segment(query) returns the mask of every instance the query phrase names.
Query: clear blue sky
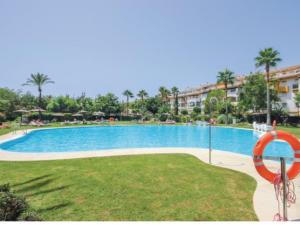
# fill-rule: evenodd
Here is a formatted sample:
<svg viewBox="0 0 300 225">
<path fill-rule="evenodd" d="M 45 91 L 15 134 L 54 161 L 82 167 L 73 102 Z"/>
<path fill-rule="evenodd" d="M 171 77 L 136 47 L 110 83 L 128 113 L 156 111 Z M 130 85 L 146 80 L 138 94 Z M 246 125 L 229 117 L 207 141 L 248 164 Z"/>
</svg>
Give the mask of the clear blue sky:
<svg viewBox="0 0 300 225">
<path fill-rule="evenodd" d="M 29 90 L 36 94 L 36 89 L 20 86 L 31 73 L 41 72 L 50 76 L 57 83 L 44 87 L 45 93 L 54 95 L 67 94 L 77 96 L 84 92 L 90 96 L 112 92 L 120 96 L 124 89 L 130 89 L 135 93 L 141 89 L 146 89 L 151 95 L 156 93 L 159 86 L 186 88 L 209 82 L 215 82 L 217 72 L 227 67 L 239 74 L 244 74 L 255 70 L 254 59 L 260 49 L 271 46 L 279 51 L 283 60 L 279 67 L 300 64 L 300 1 L 294 0 L 244 0 L 133 0 L 42 0 L 0 0 L 0 62 L 1 86 L 17 89 Z"/>
</svg>

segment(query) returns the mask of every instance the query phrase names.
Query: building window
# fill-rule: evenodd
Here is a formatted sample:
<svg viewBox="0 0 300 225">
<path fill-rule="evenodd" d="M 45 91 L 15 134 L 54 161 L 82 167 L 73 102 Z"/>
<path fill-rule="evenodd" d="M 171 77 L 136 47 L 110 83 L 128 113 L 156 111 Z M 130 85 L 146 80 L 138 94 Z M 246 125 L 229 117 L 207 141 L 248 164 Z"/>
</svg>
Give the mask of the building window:
<svg viewBox="0 0 300 225">
<path fill-rule="evenodd" d="M 282 103 L 282 107 L 285 108 L 287 107 L 287 103 Z"/>
<path fill-rule="evenodd" d="M 298 89 L 298 82 L 297 84 L 293 84 L 292 87 L 292 89 Z"/>
<path fill-rule="evenodd" d="M 195 106 L 195 102 L 190 102 L 189 105 L 191 107 Z"/>
</svg>

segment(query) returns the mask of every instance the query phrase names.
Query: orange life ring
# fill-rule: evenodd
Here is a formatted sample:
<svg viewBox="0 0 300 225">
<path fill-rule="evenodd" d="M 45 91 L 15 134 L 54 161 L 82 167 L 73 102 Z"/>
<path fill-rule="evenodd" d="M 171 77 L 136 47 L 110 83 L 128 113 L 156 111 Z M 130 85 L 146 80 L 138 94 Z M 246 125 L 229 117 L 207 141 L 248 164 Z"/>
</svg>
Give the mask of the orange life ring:
<svg viewBox="0 0 300 225">
<path fill-rule="evenodd" d="M 294 161 L 292 165 L 288 171 L 287 174 L 288 179 L 291 180 L 295 178 L 300 172 L 300 143 L 298 139 L 294 136 L 286 132 L 282 131 L 270 131 L 272 132 L 268 132 L 262 136 L 256 144 L 253 151 L 253 159 L 257 172 L 264 178 L 272 183 L 274 183 L 275 177 L 276 179 L 276 174 L 268 170 L 264 164 L 262 155 L 264 150 L 267 145 L 268 144 L 275 139 L 278 139 L 283 140 L 289 143 L 294 151 Z"/>
</svg>

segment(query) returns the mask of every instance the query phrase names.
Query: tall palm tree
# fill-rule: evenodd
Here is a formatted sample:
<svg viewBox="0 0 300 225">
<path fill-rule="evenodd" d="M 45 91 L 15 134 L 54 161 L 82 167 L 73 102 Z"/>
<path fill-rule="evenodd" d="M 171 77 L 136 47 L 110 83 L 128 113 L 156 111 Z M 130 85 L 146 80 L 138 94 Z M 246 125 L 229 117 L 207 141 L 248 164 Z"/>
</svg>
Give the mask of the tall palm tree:
<svg viewBox="0 0 300 225">
<path fill-rule="evenodd" d="M 128 89 L 124 91 L 123 94 L 125 97 L 126 95 L 126 111 L 127 117 L 129 113 L 128 109 L 129 111 L 129 98 L 133 98 L 134 97 L 133 93 L 129 90 Z"/>
<path fill-rule="evenodd" d="M 48 76 L 41 73 L 37 73 L 35 74 L 31 74 L 29 79 L 28 77 L 27 81 L 22 85 L 26 85 L 37 86 L 39 94 L 38 100 L 38 104 L 39 108 L 42 108 L 42 86 L 47 84 L 54 83 Z M 39 116 L 41 119 L 41 112 L 39 112 Z"/>
<path fill-rule="evenodd" d="M 174 99 L 174 114 L 177 115 L 178 115 L 178 98 L 179 90 L 178 88 L 174 86 L 175 87 L 172 87 L 171 91 L 173 95 Z"/>
<path fill-rule="evenodd" d="M 226 125 L 228 122 L 228 114 L 227 99 L 227 95 L 228 85 L 231 84 L 231 85 L 233 84 L 235 79 L 234 74 L 235 73 L 227 69 L 223 70 L 225 71 L 220 71 L 218 74 L 217 79 L 217 83 L 221 83 L 224 84 L 225 94 L 226 113 Z"/>
<path fill-rule="evenodd" d="M 142 91 L 141 89 L 137 95 L 139 98 L 140 96 L 141 101 L 143 102 L 146 97 L 148 97 L 148 93 L 143 89 Z"/>
<path fill-rule="evenodd" d="M 168 97 L 171 93 L 168 89 L 162 86 L 159 88 L 159 90 L 160 96 L 164 104 L 165 103 L 168 101 Z"/>
<path fill-rule="evenodd" d="M 259 56 L 258 56 L 255 58 L 256 64 L 255 64 L 257 68 L 260 67 L 264 67 L 266 75 L 267 81 L 267 125 L 271 125 L 271 111 L 270 92 L 270 71 L 271 67 L 275 67 L 277 64 L 277 63 L 281 61 L 281 59 L 279 56 L 280 53 L 278 51 L 274 50 L 271 48 L 266 48 L 260 51 L 259 52 Z"/>
</svg>

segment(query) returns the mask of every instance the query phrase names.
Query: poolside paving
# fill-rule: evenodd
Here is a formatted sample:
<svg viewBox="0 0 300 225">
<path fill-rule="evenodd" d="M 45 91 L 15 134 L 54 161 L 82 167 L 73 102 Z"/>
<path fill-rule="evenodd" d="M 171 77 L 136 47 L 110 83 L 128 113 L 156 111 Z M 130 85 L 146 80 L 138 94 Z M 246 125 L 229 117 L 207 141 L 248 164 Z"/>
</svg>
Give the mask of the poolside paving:
<svg viewBox="0 0 300 225">
<path fill-rule="evenodd" d="M 245 173 L 253 177 L 257 182 L 257 187 L 253 197 L 253 201 L 254 209 L 260 221 L 273 221 L 273 216 L 277 213 L 278 208 L 273 185 L 259 176 L 253 164 L 252 157 L 235 153 L 215 150 L 212 151 L 212 165 L 235 170 Z M 135 149 L 121 149 L 77 152 L 57 153 L 21 153 L 5 151 L 0 150 L 0 160 L 5 161 L 23 161 L 46 160 L 69 159 L 75 158 L 98 157 L 105 157 L 125 155 L 154 154 L 183 153 L 190 154 L 202 161 L 208 163 L 208 149 L 190 148 L 137 148 Z M 289 220 L 300 220 L 300 199 L 288 209 L 288 216 Z M 0 136 L 0 141 L 14 138 L 23 134 L 23 131 L 19 131 L 15 134 L 12 133 Z M 295 185 L 295 192 L 297 197 L 300 198 L 300 175 L 293 181 Z M 267 166 L 273 171 L 277 171 L 279 167 L 278 162 L 266 161 Z"/>
</svg>

